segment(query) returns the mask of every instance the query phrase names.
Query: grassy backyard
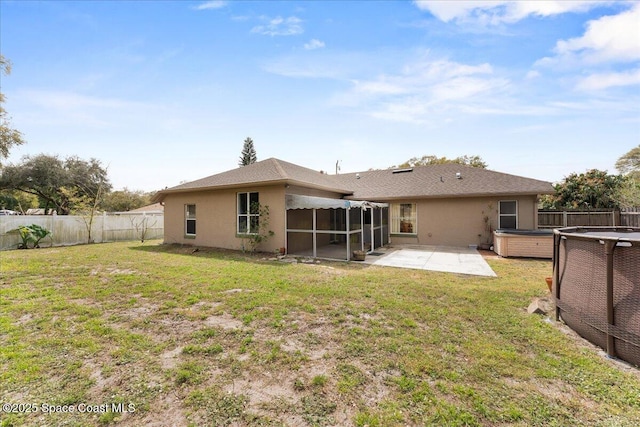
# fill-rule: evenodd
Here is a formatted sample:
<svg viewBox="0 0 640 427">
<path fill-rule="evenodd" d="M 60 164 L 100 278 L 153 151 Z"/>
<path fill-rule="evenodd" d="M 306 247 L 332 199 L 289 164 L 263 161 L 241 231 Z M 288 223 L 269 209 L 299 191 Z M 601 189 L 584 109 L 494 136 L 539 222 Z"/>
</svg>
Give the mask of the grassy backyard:
<svg viewBox="0 0 640 427">
<path fill-rule="evenodd" d="M 17 404 L 0 412 L 0 426 L 85 426 L 89 425 L 158 426 L 274 426 L 537 425 L 640 426 L 640 375 L 603 358 L 598 351 L 539 316 L 529 316 L 525 310 L 533 297 L 545 294 L 544 277 L 550 275 L 550 261 L 489 259 L 498 279 L 340 263 L 290 264 L 229 252 L 130 242 L 0 253 L 0 402 Z M 35 413 L 10 413 L 6 411 L 31 410 Z"/>
</svg>

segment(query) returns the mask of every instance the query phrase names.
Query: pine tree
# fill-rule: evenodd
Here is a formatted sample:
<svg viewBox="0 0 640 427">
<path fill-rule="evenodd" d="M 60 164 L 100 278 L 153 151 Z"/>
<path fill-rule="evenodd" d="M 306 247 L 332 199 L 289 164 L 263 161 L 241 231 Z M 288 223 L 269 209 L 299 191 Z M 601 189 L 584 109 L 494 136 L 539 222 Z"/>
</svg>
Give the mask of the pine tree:
<svg viewBox="0 0 640 427">
<path fill-rule="evenodd" d="M 257 162 L 257 157 L 253 142 L 253 141 L 249 136 L 244 141 L 243 147 L 239 161 L 239 166 L 245 166 Z"/>
</svg>

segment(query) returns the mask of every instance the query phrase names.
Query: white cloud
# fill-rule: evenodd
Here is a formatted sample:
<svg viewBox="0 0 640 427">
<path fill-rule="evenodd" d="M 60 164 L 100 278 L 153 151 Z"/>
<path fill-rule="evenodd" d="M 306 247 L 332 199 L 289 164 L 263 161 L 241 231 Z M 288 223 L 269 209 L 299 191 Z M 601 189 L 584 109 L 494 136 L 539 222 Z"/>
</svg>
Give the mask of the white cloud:
<svg viewBox="0 0 640 427">
<path fill-rule="evenodd" d="M 143 104 L 126 101 L 114 98 L 105 98 L 93 97 L 70 92 L 37 90 L 24 90 L 21 94 L 24 99 L 29 101 L 34 104 L 42 107 L 60 109 L 82 109 L 92 107 L 121 109 L 133 106 L 142 106 Z"/>
<path fill-rule="evenodd" d="M 556 43 L 555 51 L 559 58 L 576 55 L 583 61 L 587 63 L 616 62 L 631 62 L 640 60 L 640 34 L 639 30 L 640 24 L 640 2 L 635 7 L 617 15 L 602 17 L 596 20 L 589 21 L 586 26 L 587 28 L 583 36 L 566 40 L 561 40 Z"/>
<path fill-rule="evenodd" d="M 559 40 L 554 49 L 555 55 L 537 60 L 535 66 L 546 67 L 557 72 L 573 72 L 579 69 L 581 77 L 570 79 L 575 83 L 575 89 L 582 91 L 599 91 L 610 88 L 635 85 L 639 84 L 638 78 L 640 63 L 640 34 L 638 29 L 640 24 L 640 2 L 633 7 L 616 15 L 604 16 L 586 23 L 584 32 L 581 36 L 565 40 Z"/>
<path fill-rule="evenodd" d="M 303 33 L 302 20 L 294 16 L 286 18 L 278 17 L 272 19 L 262 18 L 263 19 L 269 21 L 264 25 L 255 26 L 251 31 L 252 33 L 256 33 L 264 35 L 277 36 L 286 36 L 297 35 Z"/>
<path fill-rule="evenodd" d="M 348 106 L 366 105 L 373 117 L 396 121 L 423 123 L 430 121 L 434 115 L 454 110 L 460 112 L 484 114 L 488 112 L 495 113 L 496 109 L 490 108 L 489 104 L 495 103 L 495 97 L 509 89 L 509 81 L 503 78 L 494 76 L 494 72 L 490 64 L 468 65 L 450 61 L 445 59 L 432 60 L 426 58 L 420 61 L 406 65 L 400 73 L 381 75 L 373 79 L 353 81 L 352 89 L 335 100 L 339 103 Z"/>
<path fill-rule="evenodd" d="M 313 39 L 306 43 L 304 45 L 304 49 L 309 50 L 313 50 L 323 48 L 325 47 L 325 43 L 317 39 Z"/>
<path fill-rule="evenodd" d="M 640 85 L 640 69 L 623 72 L 601 73 L 593 74 L 580 80 L 576 86 L 577 90 L 588 91 L 593 91 L 606 89 L 614 87 L 636 85 Z"/>
<path fill-rule="evenodd" d="M 529 80 L 531 79 L 535 79 L 541 77 L 541 73 L 535 70 L 531 70 L 526 74 L 525 78 Z"/>
<path fill-rule="evenodd" d="M 429 12 L 440 20 L 445 22 L 456 21 L 460 23 L 474 22 L 484 25 L 497 25 L 503 23 L 514 23 L 533 15 L 544 17 L 570 12 L 583 12 L 607 3 L 612 3 L 608 1 L 582 0 L 571 1 L 531 0 L 524 1 L 490 0 L 433 1 L 428 0 L 414 0 L 418 8 Z"/>
<path fill-rule="evenodd" d="M 417 99 L 408 99 L 401 103 L 394 102 L 384 105 L 380 108 L 370 112 L 370 115 L 375 118 L 391 121 L 405 123 L 423 124 L 427 122 L 428 111 L 425 105 Z"/>
<path fill-rule="evenodd" d="M 148 116 L 151 111 L 158 111 L 158 107 L 152 104 L 115 98 L 88 96 L 72 92 L 49 90 L 24 90 L 19 93 L 21 101 L 25 104 L 30 116 L 44 123 L 60 125 L 66 123 L 81 124 L 85 126 L 101 127 L 114 126 L 120 121 Z"/>
<path fill-rule="evenodd" d="M 410 88 L 404 86 L 399 82 L 394 82 L 384 76 L 380 76 L 377 81 L 365 81 L 361 82 L 357 81 L 353 81 L 354 87 L 354 91 L 365 94 L 374 95 L 395 95 L 406 94 Z"/>
<path fill-rule="evenodd" d="M 219 9 L 224 7 L 227 5 L 227 1 L 219 0 L 214 0 L 212 1 L 207 1 L 198 5 L 193 8 L 196 10 L 202 10 Z"/>
<path fill-rule="evenodd" d="M 362 75 L 377 67 L 377 61 L 381 60 L 380 55 L 374 56 L 368 53 L 356 52 L 345 52 L 321 50 L 312 54 L 295 54 L 272 59 L 263 64 L 263 69 L 267 72 L 287 77 L 302 78 L 322 78 L 340 80 L 348 80 L 357 75 Z M 387 55 L 383 59 L 388 59 Z"/>
<path fill-rule="evenodd" d="M 467 97 L 482 90 L 487 87 L 486 82 L 492 80 L 491 76 L 487 79 L 477 76 L 486 75 L 490 76 L 493 72 L 492 68 L 488 63 L 472 66 L 441 59 L 443 60 L 423 61 L 405 66 L 401 73 L 396 75 L 382 75 L 371 81 L 355 82 L 354 91 L 369 95 L 391 95 L 421 93 L 430 95 L 429 98 L 433 100 L 456 99 Z"/>
</svg>

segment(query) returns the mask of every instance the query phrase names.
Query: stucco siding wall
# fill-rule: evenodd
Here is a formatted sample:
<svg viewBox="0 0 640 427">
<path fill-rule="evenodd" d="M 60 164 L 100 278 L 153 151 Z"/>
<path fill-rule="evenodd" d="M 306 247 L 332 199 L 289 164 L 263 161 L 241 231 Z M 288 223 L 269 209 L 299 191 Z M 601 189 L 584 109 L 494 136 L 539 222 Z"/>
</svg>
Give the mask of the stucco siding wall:
<svg viewBox="0 0 640 427">
<path fill-rule="evenodd" d="M 165 208 L 165 243 L 177 243 L 231 249 L 242 249 L 242 239 L 236 235 L 237 225 L 237 192 L 259 192 L 259 201 L 261 205 L 270 207 L 269 227 L 275 234 L 257 249 L 263 251 L 274 251 L 284 246 L 284 231 L 285 227 L 284 218 L 285 203 L 284 198 L 285 190 L 283 186 L 276 187 L 249 187 L 239 189 L 168 194 L 164 200 Z M 196 237 L 185 236 L 185 208 L 186 204 L 196 204 Z"/>
<path fill-rule="evenodd" d="M 242 239 L 236 235 L 237 207 L 236 193 L 259 191 L 260 203 L 270 207 L 270 229 L 276 234 L 258 249 L 264 251 L 273 251 L 285 246 L 285 193 L 294 194 L 310 194 L 294 187 L 286 189 L 282 186 L 266 186 L 264 187 L 249 187 L 239 189 L 168 194 L 165 199 L 164 231 L 165 243 L 178 243 L 232 249 L 242 249 Z M 454 198 L 396 201 L 392 203 L 417 203 L 417 232 L 415 236 L 392 235 L 391 240 L 392 244 L 412 244 L 462 246 L 489 242 L 489 233 L 485 228 L 484 215 L 489 216 L 493 230 L 498 228 L 498 201 L 516 200 L 518 208 L 518 229 L 537 229 L 537 205 L 535 196 L 472 198 Z M 187 204 L 196 204 L 196 237 L 185 236 L 185 208 Z M 317 191 L 312 194 L 323 197 L 338 197 L 335 193 Z"/>
<path fill-rule="evenodd" d="M 420 244 L 431 245 L 462 246 L 475 245 L 487 242 L 491 235 L 485 228 L 485 214 L 490 219 L 492 230 L 498 229 L 498 201 L 516 200 L 518 212 L 518 229 L 533 229 L 537 227 L 536 200 L 535 196 L 525 197 L 469 198 L 456 198 L 400 201 L 396 203 L 417 203 L 417 232 L 415 236 L 392 235 L 391 240 L 393 244 Z"/>
</svg>

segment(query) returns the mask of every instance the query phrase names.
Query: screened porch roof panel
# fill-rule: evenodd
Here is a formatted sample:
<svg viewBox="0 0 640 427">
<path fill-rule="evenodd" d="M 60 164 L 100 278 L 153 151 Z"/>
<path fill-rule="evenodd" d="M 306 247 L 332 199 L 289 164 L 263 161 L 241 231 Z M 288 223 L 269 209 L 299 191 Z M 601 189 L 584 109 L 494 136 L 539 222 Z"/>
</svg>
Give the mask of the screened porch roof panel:
<svg viewBox="0 0 640 427">
<path fill-rule="evenodd" d="M 328 209 L 371 208 L 377 208 L 388 207 L 388 204 L 384 203 L 376 203 L 365 201 L 359 201 L 340 199 L 326 198 L 313 196 L 295 195 L 288 194 L 290 195 L 286 195 L 286 210 L 297 209 Z"/>
</svg>

